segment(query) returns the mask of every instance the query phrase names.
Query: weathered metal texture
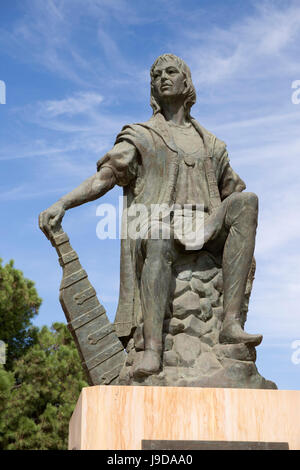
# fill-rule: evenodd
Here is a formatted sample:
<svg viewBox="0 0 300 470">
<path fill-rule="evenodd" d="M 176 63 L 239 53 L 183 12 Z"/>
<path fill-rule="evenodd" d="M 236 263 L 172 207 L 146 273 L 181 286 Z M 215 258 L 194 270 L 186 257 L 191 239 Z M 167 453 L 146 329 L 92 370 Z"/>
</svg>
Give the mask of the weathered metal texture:
<svg viewBox="0 0 300 470">
<path fill-rule="evenodd" d="M 124 364 L 126 356 L 123 346 L 116 334 L 113 326 L 107 317 L 105 309 L 98 299 L 95 290 L 89 280 L 86 272 L 81 265 L 77 253 L 71 246 L 68 235 L 61 228 L 52 233 L 51 242 L 59 256 L 59 262 L 63 270 L 63 275 L 60 287 L 60 301 L 68 323 L 68 327 L 72 334 L 81 358 L 83 367 L 87 375 L 90 385 L 111 385 L 117 383 L 120 371 Z"/>
</svg>

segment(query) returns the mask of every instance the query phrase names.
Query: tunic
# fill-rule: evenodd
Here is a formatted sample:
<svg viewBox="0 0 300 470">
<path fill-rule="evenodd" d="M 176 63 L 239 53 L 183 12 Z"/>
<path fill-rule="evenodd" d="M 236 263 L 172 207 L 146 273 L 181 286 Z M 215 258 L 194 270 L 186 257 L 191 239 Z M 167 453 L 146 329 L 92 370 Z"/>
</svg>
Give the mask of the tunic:
<svg viewBox="0 0 300 470">
<path fill-rule="evenodd" d="M 230 166 L 226 145 L 203 127 L 195 120 L 191 118 L 191 125 L 186 129 L 173 131 L 164 118 L 162 114 L 157 114 L 145 123 L 134 124 L 125 126 L 117 137 L 115 145 L 97 164 L 98 171 L 104 167 L 109 167 L 114 174 L 117 184 L 123 187 L 123 193 L 125 197 L 124 210 L 129 208 L 134 204 L 142 204 L 150 210 L 152 204 L 162 204 L 171 205 L 175 203 L 184 204 L 188 202 L 203 204 L 205 213 L 210 213 L 219 205 L 222 200 L 235 191 L 241 191 L 245 189 L 245 184 Z M 136 241 L 125 235 L 128 225 L 126 212 L 126 222 L 123 214 L 123 236 L 121 242 L 120 297 L 115 322 L 116 332 L 120 338 L 127 337 L 131 334 L 132 328 L 137 325 L 137 319 L 141 318 L 140 292 L 136 267 Z M 188 139 L 189 145 L 185 143 Z"/>
</svg>

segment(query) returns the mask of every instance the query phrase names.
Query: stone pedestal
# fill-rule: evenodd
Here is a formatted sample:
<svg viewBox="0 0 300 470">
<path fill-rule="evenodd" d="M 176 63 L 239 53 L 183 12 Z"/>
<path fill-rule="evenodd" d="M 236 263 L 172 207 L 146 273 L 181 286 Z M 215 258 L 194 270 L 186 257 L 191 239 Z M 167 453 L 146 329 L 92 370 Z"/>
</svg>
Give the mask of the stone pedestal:
<svg viewBox="0 0 300 470">
<path fill-rule="evenodd" d="M 235 389 L 184 387 L 118 386 L 95 386 L 83 388 L 70 422 L 69 433 L 69 449 L 96 450 L 137 450 L 142 448 L 142 440 L 151 441 L 225 441 L 235 448 L 239 448 L 238 442 L 267 442 L 271 448 L 273 443 L 288 443 L 290 449 L 300 449 L 300 391 L 259 390 L 255 389 Z"/>
</svg>

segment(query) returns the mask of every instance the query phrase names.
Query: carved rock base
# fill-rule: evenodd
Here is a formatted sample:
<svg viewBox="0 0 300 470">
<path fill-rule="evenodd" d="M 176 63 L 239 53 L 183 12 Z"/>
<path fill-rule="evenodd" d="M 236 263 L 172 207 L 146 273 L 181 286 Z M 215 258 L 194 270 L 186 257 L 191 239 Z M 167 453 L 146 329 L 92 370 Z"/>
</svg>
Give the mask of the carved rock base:
<svg viewBox="0 0 300 470">
<path fill-rule="evenodd" d="M 141 359 L 144 350 L 143 335 L 143 324 L 138 325 L 127 347 L 127 359 L 119 377 L 119 384 L 124 385 L 181 386 L 200 387 L 246 388 L 277 389 L 276 384 L 263 378 L 259 373 L 255 365 L 256 357 L 255 347 L 244 344 L 223 345 L 219 343 L 219 335 L 223 318 L 223 289 L 222 270 L 215 259 L 206 251 L 199 254 L 191 254 L 178 259 L 174 267 L 172 302 L 165 318 L 163 332 L 163 344 L 162 367 L 160 372 L 147 377 L 137 379 L 133 378 L 133 369 Z M 245 322 L 254 274 L 250 273 L 246 290 L 243 311 L 242 326 Z"/>
</svg>

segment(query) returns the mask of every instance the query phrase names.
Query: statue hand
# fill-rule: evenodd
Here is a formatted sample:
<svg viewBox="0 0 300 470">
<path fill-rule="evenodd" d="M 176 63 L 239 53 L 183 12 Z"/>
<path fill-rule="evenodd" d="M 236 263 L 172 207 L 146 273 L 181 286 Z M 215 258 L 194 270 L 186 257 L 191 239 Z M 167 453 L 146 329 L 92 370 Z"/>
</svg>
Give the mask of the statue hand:
<svg viewBox="0 0 300 470">
<path fill-rule="evenodd" d="M 62 220 L 65 213 L 65 210 L 62 202 L 59 201 L 54 204 L 44 211 L 40 213 L 39 218 L 39 226 L 48 239 L 49 239 L 53 230 L 55 230 L 55 227 L 59 226 Z"/>
</svg>

